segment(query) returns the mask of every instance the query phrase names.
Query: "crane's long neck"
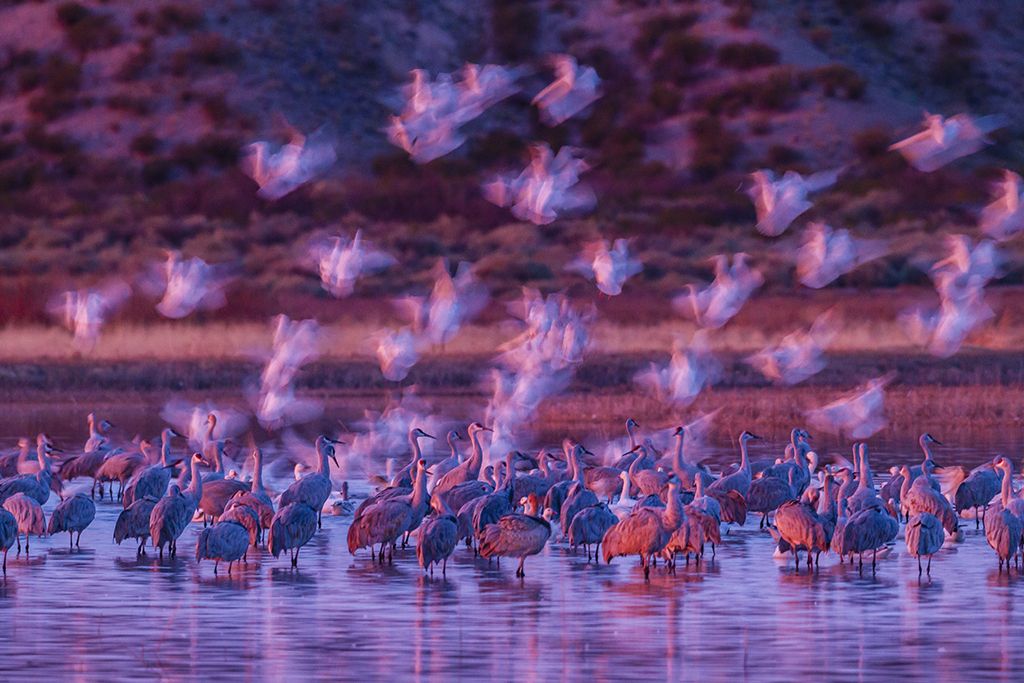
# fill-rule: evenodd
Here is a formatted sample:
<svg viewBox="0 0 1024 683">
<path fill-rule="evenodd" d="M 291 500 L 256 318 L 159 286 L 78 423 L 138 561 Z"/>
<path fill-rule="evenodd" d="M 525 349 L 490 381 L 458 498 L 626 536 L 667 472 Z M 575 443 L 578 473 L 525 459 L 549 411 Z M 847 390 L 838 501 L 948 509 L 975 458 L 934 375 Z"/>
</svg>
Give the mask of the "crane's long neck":
<svg viewBox="0 0 1024 683">
<path fill-rule="evenodd" d="M 317 465 L 318 466 L 317 473 L 320 474 L 329 474 L 328 454 L 324 443 L 320 442 L 318 445 L 317 450 L 319 458 Z"/>
<path fill-rule="evenodd" d="M 585 482 L 584 471 L 579 456 L 578 452 L 574 449 L 571 454 L 575 477 L 575 481 L 583 488 L 585 488 Z"/>
<path fill-rule="evenodd" d="M 479 430 L 474 430 L 470 435 L 472 447 L 472 455 L 469 461 L 469 472 L 475 476 L 471 478 L 476 479 L 479 475 L 483 460 L 483 451 L 479 439 Z"/>
<path fill-rule="evenodd" d="M 671 486 L 669 492 L 666 510 L 663 515 L 663 526 L 668 530 L 674 530 L 679 528 L 682 524 L 683 518 L 681 499 L 675 487 Z"/>
<path fill-rule="evenodd" d="M 548 464 L 548 455 L 546 451 L 541 451 L 539 459 L 539 469 L 544 478 L 550 478 L 550 470 Z"/>
<path fill-rule="evenodd" d="M 676 436 L 676 449 L 673 456 L 673 466 L 677 473 L 677 474 L 683 471 L 684 457 L 683 458 L 684 450 L 684 442 L 685 436 L 683 432 L 679 432 Z"/>
<path fill-rule="evenodd" d="M 162 437 L 161 446 L 161 463 L 162 467 L 169 467 L 170 449 L 171 451 L 170 440 L 166 434 Z"/>
<path fill-rule="evenodd" d="M 505 476 L 503 482 L 503 488 L 507 489 L 511 499 L 516 477 L 513 463 L 514 456 L 511 452 L 506 456 L 505 465 Z"/>
<path fill-rule="evenodd" d="M 924 461 L 933 460 L 933 456 L 931 446 L 928 440 L 922 435 L 919 440 L 920 446 L 924 454 Z"/>
<path fill-rule="evenodd" d="M 199 460 L 193 459 L 191 463 L 191 480 L 187 489 L 197 500 L 201 498 L 203 484 L 201 475 L 199 471 Z"/>
<path fill-rule="evenodd" d="M 903 480 L 900 491 L 901 493 L 901 500 L 905 500 L 906 497 L 912 484 L 909 468 L 905 466 L 901 470 L 901 475 L 903 476 Z"/>
<path fill-rule="evenodd" d="M 750 468 L 748 456 L 748 449 L 747 440 L 741 437 L 740 444 L 741 456 L 740 469 L 748 473 L 750 472 Z"/>
<path fill-rule="evenodd" d="M 421 450 L 419 445 L 418 438 L 414 433 L 410 433 L 409 438 L 409 442 L 412 455 L 410 465 L 414 466 L 421 459 Z"/>
<path fill-rule="evenodd" d="M 254 453 L 254 467 L 253 478 L 249 489 L 253 492 L 264 492 L 263 479 L 262 481 L 263 458 L 261 450 L 257 448 Z"/>
<path fill-rule="evenodd" d="M 425 504 L 428 498 L 426 482 L 426 472 L 424 467 L 417 467 L 416 476 L 414 481 L 411 504 L 415 509 Z"/>
<path fill-rule="evenodd" d="M 216 424 L 216 420 L 207 420 L 207 426 L 206 435 L 205 439 L 207 443 L 213 442 L 214 438 L 213 434 L 215 429 Z"/>
<path fill-rule="evenodd" d="M 46 452 L 46 443 L 41 443 L 37 445 L 37 455 L 40 471 L 49 471 L 50 465 L 49 459 Z"/>
<path fill-rule="evenodd" d="M 704 483 L 702 474 L 698 471 L 694 476 L 695 492 L 695 498 L 699 498 L 704 496 Z"/>
<path fill-rule="evenodd" d="M 1012 478 L 1013 472 L 1012 463 L 1004 472 L 1001 484 L 1001 503 L 1004 508 L 1009 505 L 1010 501 L 1013 499 Z"/>
<path fill-rule="evenodd" d="M 101 437 L 101 432 L 97 429 L 95 418 L 91 413 L 88 418 L 88 422 L 89 432 L 90 438 L 95 439 Z"/>
<path fill-rule="evenodd" d="M 630 420 L 626 422 L 626 428 L 630 446 L 632 450 L 632 448 L 636 448 L 637 444 L 635 433 L 634 421 Z"/>
<path fill-rule="evenodd" d="M 630 476 L 629 472 L 624 472 L 622 476 L 622 488 L 620 496 L 620 501 L 626 501 L 630 499 L 630 491 L 631 485 Z"/>
<path fill-rule="evenodd" d="M 453 462 L 458 463 L 459 461 L 459 454 L 452 434 L 449 435 L 447 442 L 450 448 L 450 456 Z"/>
<path fill-rule="evenodd" d="M 832 497 L 832 477 L 826 476 L 824 480 L 822 491 L 819 498 L 817 510 L 817 515 L 831 517 L 834 513 L 835 500 Z"/>
</svg>

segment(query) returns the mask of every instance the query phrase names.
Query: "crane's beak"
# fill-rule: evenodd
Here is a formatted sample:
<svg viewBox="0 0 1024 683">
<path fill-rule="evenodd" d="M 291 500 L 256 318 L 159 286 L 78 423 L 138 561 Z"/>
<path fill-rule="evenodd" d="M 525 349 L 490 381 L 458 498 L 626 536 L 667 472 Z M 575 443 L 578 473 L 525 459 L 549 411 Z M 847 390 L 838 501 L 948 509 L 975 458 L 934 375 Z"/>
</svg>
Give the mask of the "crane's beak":
<svg viewBox="0 0 1024 683">
<path fill-rule="evenodd" d="M 337 444 L 345 444 L 344 440 L 338 439 L 334 439 L 329 437 L 325 437 L 330 443 Z"/>
<path fill-rule="evenodd" d="M 339 462 L 334 454 L 331 454 L 330 457 L 336 466 L 340 468 L 340 466 Z"/>
<path fill-rule="evenodd" d="M 754 433 L 749 433 L 750 437 L 757 440 L 763 440 L 763 437 L 753 434 Z"/>
<path fill-rule="evenodd" d="M 427 438 L 436 440 L 436 437 L 433 436 L 424 432 L 422 435 L 423 436 Z"/>
<path fill-rule="evenodd" d="M 432 476 L 433 474 L 433 469 L 428 468 L 424 470 L 425 472 L 428 476 Z"/>
<path fill-rule="evenodd" d="M 934 443 L 938 445 L 944 445 L 943 442 L 942 442 L 937 439 L 933 437 L 932 438 L 933 443 Z"/>
<path fill-rule="evenodd" d="M 640 449 L 640 445 L 637 445 L 637 446 L 623 453 L 621 457 L 624 457 L 628 455 L 636 452 Z"/>
<path fill-rule="evenodd" d="M 491 428 L 487 427 L 481 427 L 481 431 L 486 431 L 491 432 L 495 431 Z"/>
</svg>

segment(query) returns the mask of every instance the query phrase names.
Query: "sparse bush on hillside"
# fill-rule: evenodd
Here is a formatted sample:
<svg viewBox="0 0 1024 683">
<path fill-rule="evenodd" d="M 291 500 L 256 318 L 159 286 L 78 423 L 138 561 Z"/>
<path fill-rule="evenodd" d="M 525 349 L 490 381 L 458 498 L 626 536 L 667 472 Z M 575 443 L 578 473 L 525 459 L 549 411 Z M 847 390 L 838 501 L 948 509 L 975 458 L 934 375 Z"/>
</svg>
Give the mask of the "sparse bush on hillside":
<svg viewBox="0 0 1024 683">
<path fill-rule="evenodd" d="M 724 67 L 745 70 L 779 63 L 779 52 L 773 47 L 764 43 L 755 41 L 746 43 L 735 42 L 722 45 L 717 51 L 717 62 Z"/>
<path fill-rule="evenodd" d="M 684 84 L 692 78 L 694 69 L 707 61 L 713 54 L 714 50 L 710 42 L 698 36 L 686 33 L 675 33 L 664 39 L 660 49 L 651 66 L 652 73 L 656 79 L 670 81 L 677 84 Z"/>
<path fill-rule="evenodd" d="M 76 2 L 66 2 L 56 7 L 56 16 L 58 23 L 62 26 L 69 41 L 78 51 L 83 52 L 107 48 L 117 44 L 121 39 L 121 31 L 115 19 L 109 14 L 94 11 Z"/>
<path fill-rule="evenodd" d="M 723 172 L 731 169 L 732 164 L 742 147 L 741 141 L 725 127 L 719 118 L 711 116 L 703 116 L 691 122 L 690 129 L 694 148 L 691 164 L 691 169 L 695 176 L 702 180 L 708 180 Z"/>
<path fill-rule="evenodd" d="M 107 107 L 114 110 L 129 112 L 138 116 L 144 116 L 150 113 L 152 109 L 152 105 L 150 100 L 144 97 L 139 97 L 124 93 L 117 93 L 109 97 L 106 102 Z"/>
<path fill-rule="evenodd" d="M 206 165 L 210 165 L 218 167 L 232 167 L 238 162 L 241 145 L 240 140 L 215 134 L 207 134 L 194 143 L 183 143 L 174 148 L 172 158 L 175 162 L 193 172 Z"/>
<path fill-rule="evenodd" d="M 196 7 L 180 4 L 169 3 L 160 7 L 156 12 L 152 21 L 153 28 L 159 35 L 167 35 L 173 33 L 195 30 L 201 27 L 206 22 L 202 10 Z"/>
<path fill-rule="evenodd" d="M 77 100 L 74 94 L 43 92 L 30 99 L 28 105 L 29 112 L 33 117 L 46 122 L 52 121 L 72 112 L 77 107 Z"/>
<path fill-rule="evenodd" d="M 892 37 L 894 30 L 892 26 L 881 14 L 869 9 L 858 12 L 857 20 L 860 30 L 874 40 L 881 41 L 887 40 Z"/>
<path fill-rule="evenodd" d="M 856 71 L 842 64 L 832 64 L 814 69 L 811 73 L 813 77 L 822 87 L 825 95 L 829 97 L 842 97 L 849 100 L 858 100 L 862 98 L 866 89 L 866 82 Z"/>
<path fill-rule="evenodd" d="M 236 63 L 241 57 L 242 53 L 238 46 L 228 38 L 215 33 L 206 33 L 194 36 L 191 40 L 189 46 L 178 51 L 172 56 L 171 69 L 175 75 L 185 75 L 192 65 L 215 66 L 226 66 Z"/>
<path fill-rule="evenodd" d="M 767 152 L 764 165 L 776 169 L 783 169 L 794 165 L 802 160 L 803 156 L 799 150 L 782 144 L 775 144 L 770 146 Z"/>
<path fill-rule="evenodd" d="M 919 15 L 924 19 L 936 23 L 942 23 L 946 22 L 952 12 L 952 8 L 943 0 L 926 0 L 919 8 Z"/>
<path fill-rule="evenodd" d="M 678 113 L 682 97 L 680 91 L 671 85 L 663 83 L 653 83 L 649 97 L 649 102 L 661 114 L 670 116 Z"/>
<path fill-rule="evenodd" d="M 505 60 L 520 60 L 532 55 L 540 27 L 540 15 L 533 0 L 495 0 L 492 4 L 492 31 L 495 47 L 499 55 Z"/>
<path fill-rule="evenodd" d="M 50 54 L 42 63 L 30 63 L 18 70 L 18 81 L 19 89 L 23 92 L 42 86 L 51 94 L 57 95 L 74 93 L 78 90 L 81 80 L 81 67 L 77 64 L 69 61 L 59 54 Z"/>
<path fill-rule="evenodd" d="M 754 10 L 753 3 L 749 0 L 744 0 L 738 4 L 729 15 L 727 20 L 730 25 L 736 28 L 744 28 L 748 27 L 753 18 Z"/>
<path fill-rule="evenodd" d="M 145 71 L 154 61 L 154 52 L 151 40 L 147 38 L 139 41 L 138 47 L 129 55 L 125 59 L 115 74 L 116 79 L 123 82 L 132 81 L 139 79 Z"/>
<path fill-rule="evenodd" d="M 699 21 L 700 15 L 695 10 L 676 14 L 665 14 L 645 20 L 640 24 L 637 35 L 632 44 L 633 49 L 638 55 L 649 58 L 667 36 L 678 33 L 684 33 Z"/>
<path fill-rule="evenodd" d="M 43 125 L 34 124 L 27 127 L 24 132 L 25 140 L 29 146 L 39 151 L 57 155 L 62 155 L 78 151 L 78 144 L 64 133 L 48 133 Z"/>
<path fill-rule="evenodd" d="M 883 127 L 873 127 L 858 132 L 853 139 L 853 150 L 862 161 L 870 161 L 886 155 L 893 136 L 890 131 Z"/>
<path fill-rule="evenodd" d="M 159 148 L 161 141 L 151 132 L 146 132 L 138 135 L 133 138 L 130 144 L 130 148 L 133 153 L 149 156 L 153 155 Z"/>
<path fill-rule="evenodd" d="M 832 32 L 827 26 L 817 26 L 816 27 L 809 29 L 807 35 L 812 44 L 819 49 L 824 49 L 830 44 L 832 37 Z"/>
<path fill-rule="evenodd" d="M 749 108 L 765 111 L 785 111 L 795 106 L 802 91 L 808 85 L 808 78 L 791 66 L 776 67 L 766 76 L 735 83 L 705 98 L 702 105 L 708 114 L 734 116 Z"/>
</svg>

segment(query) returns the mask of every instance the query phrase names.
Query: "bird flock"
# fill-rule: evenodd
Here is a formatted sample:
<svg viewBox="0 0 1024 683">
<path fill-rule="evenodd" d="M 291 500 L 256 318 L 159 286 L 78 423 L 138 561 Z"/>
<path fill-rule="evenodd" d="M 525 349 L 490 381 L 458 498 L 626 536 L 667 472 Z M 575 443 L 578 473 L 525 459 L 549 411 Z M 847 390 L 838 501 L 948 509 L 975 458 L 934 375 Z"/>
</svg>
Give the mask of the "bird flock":
<svg viewBox="0 0 1024 683">
<path fill-rule="evenodd" d="M 460 548 L 486 559 L 506 557 L 517 560 L 516 577 L 525 577 L 525 560 L 554 542 L 585 551 L 588 563 L 636 555 L 647 579 L 660 558 L 671 574 L 678 560 L 702 562 L 709 546 L 714 560 L 732 530 L 745 525 L 749 514 L 760 514 L 759 529 L 775 540 L 775 556 L 813 570 L 827 552 L 862 569 L 867 555 L 874 573 L 879 557 L 893 556 L 901 534 L 907 553 L 918 560 L 919 575 L 931 572 L 931 559 L 946 544 L 965 543 L 964 520 L 974 519 L 997 557 L 999 571 L 1020 567 L 1024 545 L 1024 488 L 1015 493 L 1013 462 L 1001 454 L 973 469 L 937 462 L 932 449 L 942 443 L 926 432 L 920 436 L 921 464 L 910 454 L 878 484 L 866 441 L 854 442 L 851 461 L 837 454 L 818 455 L 807 430 L 795 427 L 779 456 L 753 460 L 748 445 L 762 438 L 746 430 L 738 436 L 739 461 L 716 472 L 701 461 L 699 448 L 684 449 L 685 442 L 702 440 L 709 417 L 673 430 L 674 446 L 660 451 L 651 437 L 639 438 L 640 424 L 628 419 L 625 439 L 609 442 L 605 458 L 569 438 L 557 449 L 542 449 L 533 456 L 511 449 L 502 460 L 486 467 L 481 436 L 494 430 L 478 422 L 445 435 L 450 454 L 429 464 L 421 442 L 436 437 L 416 426 L 407 435 L 408 462 L 359 501 L 332 478 L 331 464 L 343 470 L 337 449 L 347 447 L 343 440 L 320 434 L 312 446 L 313 468 L 293 479 L 271 475 L 272 488 L 265 487 L 263 448 L 253 441 L 240 452 L 251 467 L 245 477 L 226 453 L 229 438 L 217 438 L 218 417 L 209 412 L 204 431 L 182 450 L 172 440 L 188 438 L 168 426 L 161 431 L 159 450 L 145 439 L 127 441 L 115 436 L 113 424 L 89 414 L 88 450 L 64 451 L 43 434 L 37 436 L 34 455 L 28 439 L 0 458 L 0 542 L 5 576 L 8 550 L 30 553 L 31 537 L 68 533 L 70 548 L 78 548 L 105 495 L 120 509 L 112 535 L 117 545 L 132 539 L 140 557 L 150 544 L 161 560 L 178 555 L 178 542 L 192 523 L 203 525 L 195 536 L 195 559 L 227 564 L 229 573 L 261 544 L 276 558 L 287 552 L 292 567 L 298 567 L 300 549 L 321 531 L 323 514 L 348 517 L 347 546 L 353 556 L 367 548 L 372 562 L 389 563 L 412 543 L 423 571 L 446 573 L 447 560 Z M 60 498 L 46 522 L 43 507 L 54 493 Z M 91 494 L 80 489 L 80 479 L 91 480 Z M 468 456 L 457 444 L 469 440 Z"/>
<path fill-rule="evenodd" d="M 590 348 L 596 308 L 576 304 L 563 294 L 527 290 L 507 307 L 520 332 L 500 347 L 485 381 L 490 396 L 482 420 L 465 430 L 472 454 L 465 460 L 456 447 L 463 434 L 450 429 L 448 457 L 429 466 L 419 442 L 446 422 L 427 413 L 411 391 L 378 415 L 369 412 L 345 445 L 345 469 L 356 463 L 381 487 L 351 512 L 348 549 L 370 548 L 377 561 L 389 559 L 415 535 L 419 560 L 427 570 L 444 563 L 461 541 L 484 557 L 516 557 L 522 563 L 553 538 L 603 550 L 603 559 L 637 554 L 647 574 L 660 556 L 673 568 L 676 555 L 697 556 L 722 543 L 722 525 L 743 525 L 747 511 L 759 513 L 784 554 L 835 552 L 842 558 L 887 552 L 905 522 L 908 553 L 930 559 L 947 535 L 956 537 L 960 512 L 983 509 L 987 537 L 1004 566 L 1020 558 L 1021 518 L 1009 460 L 1001 457 L 970 473 L 936 465 L 924 435 L 925 461 L 888 479 L 888 495 L 878 494 L 864 441 L 885 427 L 884 392 L 894 376 L 883 375 L 805 415 L 810 427 L 858 440 L 852 463 L 820 469 L 806 430 L 796 428 L 784 454 L 765 463 L 751 463 L 746 450 L 753 433 L 740 435 L 741 462 L 731 470 L 712 472 L 698 460 L 709 414 L 677 429 L 677 454 L 665 458 L 651 440 L 636 441 L 636 421 L 627 424 L 629 444 L 609 444 L 599 457 L 577 442 L 534 457 L 524 455 L 540 405 L 565 389 Z M 296 394 L 298 375 L 319 356 L 323 341 L 319 323 L 278 315 L 272 323 L 272 347 L 246 394 L 253 417 L 297 452 L 296 479 L 273 496 L 264 486 L 262 449 L 253 441 L 238 465 L 239 435 L 247 430 L 248 416 L 209 404 L 167 403 L 159 449 L 150 440 L 112 440 L 109 422 L 89 417 L 89 439 L 80 453 L 59 455 L 46 435 L 39 435 L 33 464 L 27 438 L 3 458 L 1 488 L 0 543 L 5 551 L 30 535 L 66 531 L 79 536 L 95 516 L 94 495 L 113 497 L 114 480 L 124 509 L 115 529 L 115 541 L 131 539 L 175 556 L 179 537 L 195 518 L 209 523 L 199 537 L 195 557 L 233 565 L 260 541 L 276 556 L 287 551 L 297 567 L 299 550 L 317 531 L 323 511 L 349 512 L 347 486 L 338 495 L 330 474 L 342 441 L 322 434 L 311 448 L 289 429 L 321 416 L 324 406 Z M 935 356 L 951 357 L 994 314 L 984 299 L 984 287 L 1006 268 L 998 244 L 1024 229 L 1020 177 L 1008 171 L 979 218 L 985 240 L 948 236 L 947 257 L 928 266 L 939 300 L 938 308 L 915 308 L 902 316 L 909 335 Z M 691 283 L 671 304 L 698 327 L 690 338 L 676 337 L 668 363 L 655 363 L 635 376 L 636 385 L 665 403 L 682 409 L 723 376 L 713 350 L 714 335 L 735 317 L 766 280 L 745 253 L 716 255 L 711 283 Z M 518 91 L 526 69 L 469 64 L 459 73 L 436 76 L 415 69 L 386 135 L 420 164 L 450 154 L 467 139 L 466 125 Z M 412 293 L 393 302 L 406 324 L 375 334 L 376 355 L 385 380 L 403 382 L 425 352 L 444 347 L 489 306 L 489 292 L 470 264 L 440 259 L 428 294 Z M 589 169 L 582 150 L 532 143 L 526 169 L 497 175 L 481 185 L 483 197 L 540 226 L 593 207 L 596 197 L 580 178 Z M 137 280 L 162 316 L 174 319 L 223 306 L 234 268 L 171 252 Z M 242 165 L 267 200 L 277 200 L 328 171 L 338 157 L 326 127 L 306 136 L 292 127 L 289 143 L 277 149 L 267 141 L 249 145 Z M 300 260 L 336 299 L 353 295 L 361 278 L 399 264 L 357 232 L 352 235 L 314 233 L 299 246 Z M 844 167 L 809 174 L 754 171 L 747 191 L 757 213 L 756 230 L 768 238 L 781 235 L 813 206 L 809 197 L 839 182 Z M 888 251 L 889 245 L 814 221 L 807 223 L 797 258 L 797 278 L 808 288 L 820 288 Z M 928 115 L 925 130 L 890 147 L 925 173 L 982 149 L 1003 118 Z M 772 382 L 792 386 L 825 368 L 825 352 L 842 327 L 831 310 L 747 359 Z M 114 277 L 100 284 L 59 293 L 47 306 L 85 353 L 96 345 L 103 326 L 132 293 L 131 283 Z M 551 59 L 556 79 L 531 99 L 545 125 L 559 126 L 601 97 L 600 79 L 593 70 L 562 54 Z M 616 297 L 644 265 L 632 255 L 630 239 L 589 242 L 566 268 L 592 281 L 601 294 Z M 41 506 L 68 481 L 91 478 L 92 493 L 63 497 L 44 529 Z M 396 473 L 392 465 L 407 443 L 409 461 Z M 172 440 L 185 437 L 190 447 L 176 458 Z M 985 494 L 961 505 L 980 486 Z"/>
</svg>

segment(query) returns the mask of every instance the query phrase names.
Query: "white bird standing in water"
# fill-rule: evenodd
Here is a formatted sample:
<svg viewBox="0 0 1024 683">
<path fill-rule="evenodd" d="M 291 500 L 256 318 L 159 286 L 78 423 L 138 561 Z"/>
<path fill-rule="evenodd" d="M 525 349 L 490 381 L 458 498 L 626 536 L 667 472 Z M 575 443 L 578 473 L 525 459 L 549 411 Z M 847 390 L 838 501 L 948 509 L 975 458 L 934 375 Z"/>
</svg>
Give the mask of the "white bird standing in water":
<svg viewBox="0 0 1024 683">
<path fill-rule="evenodd" d="M 601 97 L 600 79 L 593 67 L 580 67 L 574 57 L 566 54 L 559 54 L 551 58 L 555 73 L 555 80 L 547 86 L 533 98 L 532 103 L 538 107 L 541 121 L 550 126 L 556 126 L 575 115 Z"/>
<path fill-rule="evenodd" d="M 667 366 L 662 366 L 652 363 L 648 370 L 638 373 L 635 379 L 636 383 L 651 391 L 662 400 L 670 402 L 678 406 L 686 406 L 693 402 L 705 386 L 709 386 L 717 380 L 721 372 L 721 366 L 711 353 L 706 335 L 703 331 L 698 331 L 693 337 L 689 345 L 684 345 L 680 339 L 676 340 L 671 360 Z"/>
<path fill-rule="evenodd" d="M 839 331 L 834 311 L 827 311 L 819 316 L 808 330 L 799 330 L 785 336 L 779 343 L 769 346 L 746 359 L 748 363 L 770 380 L 783 384 L 792 385 L 803 381 L 824 369 L 826 362 L 823 357 L 823 353 Z"/>
<path fill-rule="evenodd" d="M 793 171 L 788 171 L 778 180 L 771 170 L 761 170 L 754 172 L 751 176 L 753 183 L 746 191 L 755 204 L 758 231 L 767 236 L 775 237 L 782 234 L 796 218 L 813 206 L 807 198 L 809 194 L 825 189 L 835 184 L 842 169 L 835 169 L 812 174 L 806 177 Z"/>
<path fill-rule="evenodd" d="M 158 312 L 165 317 L 175 319 L 186 317 L 196 310 L 213 310 L 223 307 L 226 302 L 224 290 L 230 281 L 225 268 L 211 265 L 199 258 L 184 259 L 178 250 L 167 250 L 167 260 L 153 268 L 154 274 L 149 283 L 150 289 L 162 296 L 156 307 Z"/>
<path fill-rule="evenodd" d="M 817 428 L 832 433 L 843 432 L 847 437 L 857 439 L 866 439 L 884 428 L 887 423 L 884 414 L 884 388 L 893 380 L 893 374 L 871 379 L 861 387 L 822 407 L 807 412 L 808 421 Z"/>
<path fill-rule="evenodd" d="M 808 287 L 816 289 L 824 287 L 843 275 L 850 272 L 865 263 L 885 255 L 887 248 L 884 241 L 855 239 L 846 229 L 835 229 L 823 222 L 810 222 L 803 234 L 803 243 L 797 255 L 797 271 L 800 282 Z"/>
<path fill-rule="evenodd" d="M 326 236 L 313 240 L 307 248 L 307 258 L 315 264 L 324 289 L 337 298 L 345 298 L 353 293 L 356 282 L 361 276 L 383 270 L 396 264 L 396 259 L 387 253 L 378 250 L 363 239 L 361 230 L 357 230 L 351 240 L 346 236 Z"/>
<path fill-rule="evenodd" d="M 1012 171 L 1004 170 L 1002 181 L 996 184 L 994 200 L 984 208 L 981 215 L 981 229 L 991 238 L 1000 241 L 1009 239 L 1024 229 L 1024 206 L 1021 201 L 1024 194 L 1021 177 Z"/>
<path fill-rule="evenodd" d="M 682 314 L 691 318 L 701 327 L 715 329 L 722 327 L 738 313 L 754 291 L 764 283 L 764 277 L 760 272 L 747 266 L 747 254 L 741 252 L 734 255 L 731 264 L 728 256 L 720 255 L 714 257 L 715 267 L 715 280 L 701 290 L 694 285 L 687 285 L 687 292 L 673 299 L 673 307 Z"/>
<path fill-rule="evenodd" d="M 75 346 L 84 352 L 94 348 L 99 338 L 102 327 L 108 319 L 131 295 L 131 288 L 120 279 L 112 279 L 97 287 L 66 291 L 51 299 L 47 307 L 50 314 L 58 318 L 61 322 L 74 336 L 73 341 Z"/>
<path fill-rule="evenodd" d="M 567 266 L 567 270 L 576 272 L 596 282 L 598 290 L 609 296 L 619 295 L 626 280 L 642 271 L 644 267 L 639 260 L 632 257 L 629 252 L 629 239 L 616 239 L 610 248 L 607 240 L 596 241 L 586 245 L 581 256 Z"/>
<path fill-rule="evenodd" d="M 940 115 L 926 114 L 924 121 L 924 130 L 905 139 L 892 144 L 888 149 L 899 151 L 910 164 L 919 171 L 932 172 L 959 158 L 975 153 L 990 143 L 987 134 L 1005 126 L 1007 122 L 1006 117 L 997 115 L 974 118 L 966 114 L 960 114 L 947 118 Z"/>
<path fill-rule="evenodd" d="M 592 208 L 596 201 L 594 194 L 589 188 L 579 182 L 580 175 L 589 169 L 589 165 L 576 155 L 576 150 L 567 146 L 561 147 L 555 156 L 547 143 L 536 143 L 530 146 L 530 162 L 521 173 L 514 177 L 510 174 L 500 175 L 483 186 L 484 197 L 498 206 L 509 207 L 516 218 L 539 225 L 546 225 L 556 220 L 563 213 L 582 211 Z"/>
<path fill-rule="evenodd" d="M 270 142 L 258 141 L 247 146 L 242 164 L 242 170 L 259 185 L 258 196 L 276 201 L 326 172 L 337 161 L 337 154 L 326 127 L 321 127 L 307 137 L 289 125 L 290 141 L 273 152 Z"/>
</svg>

